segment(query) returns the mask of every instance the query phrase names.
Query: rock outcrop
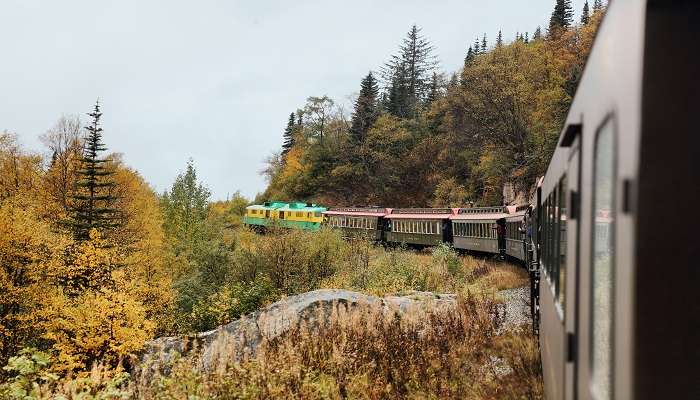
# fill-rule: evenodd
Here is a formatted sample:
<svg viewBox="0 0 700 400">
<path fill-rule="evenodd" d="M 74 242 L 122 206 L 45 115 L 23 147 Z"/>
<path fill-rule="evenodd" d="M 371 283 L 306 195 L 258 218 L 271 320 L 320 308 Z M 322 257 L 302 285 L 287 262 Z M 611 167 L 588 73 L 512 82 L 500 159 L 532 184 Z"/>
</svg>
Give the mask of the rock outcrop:
<svg viewBox="0 0 700 400">
<path fill-rule="evenodd" d="M 244 316 L 235 321 L 212 330 L 188 337 L 165 337 L 156 339 L 148 343 L 140 363 L 140 373 L 149 375 L 158 370 L 165 371 L 175 355 L 198 355 L 199 368 L 206 370 L 213 367 L 221 357 L 235 360 L 255 356 L 259 344 L 264 340 L 273 340 L 286 332 L 291 328 L 304 324 L 312 330 L 320 320 L 327 319 L 339 311 L 348 311 L 364 305 L 369 306 L 387 315 L 395 313 L 424 313 L 429 310 L 449 310 L 456 307 L 457 302 L 455 294 L 437 294 L 426 292 L 413 292 L 407 295 L 397 296 L 376 297 L 346 290 L 323 289 L 285 298 L 258 311 Z"/>
</svg>

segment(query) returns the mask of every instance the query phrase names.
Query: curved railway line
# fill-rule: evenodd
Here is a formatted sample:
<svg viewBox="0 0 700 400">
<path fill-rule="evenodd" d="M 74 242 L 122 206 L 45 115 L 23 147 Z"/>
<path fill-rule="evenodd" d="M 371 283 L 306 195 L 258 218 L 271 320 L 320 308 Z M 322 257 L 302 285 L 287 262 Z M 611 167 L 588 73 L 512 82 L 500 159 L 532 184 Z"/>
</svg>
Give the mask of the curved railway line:
<svg viewBox="0 0 700 400">
<path fill-rule="evenodd" d="M 304 229 L 317 229 L 324 224 L 340 229 L 348 236 L 362 234 L 379 241 L 425 246 L 446 242 L 458 249 L 499 254 L 521 261 L 530 270 L 535 330 L 539 334 L 546 399 L 700 399 L 699 334 L 700 326 L 698 217 L 687 204 L 698 199 L 700 146 L 697 117 L 700 111 L 700 1 L 616 0 L 611 2 L 596 38 L 555 151 L 545 175 L 538 181 L 530 203 L 518 206 L 442 209 L 326 208 L 304 203 L 271 203 L 249 207 L 244 223 L 257 227 L 273 224 Z"/>
</svg>

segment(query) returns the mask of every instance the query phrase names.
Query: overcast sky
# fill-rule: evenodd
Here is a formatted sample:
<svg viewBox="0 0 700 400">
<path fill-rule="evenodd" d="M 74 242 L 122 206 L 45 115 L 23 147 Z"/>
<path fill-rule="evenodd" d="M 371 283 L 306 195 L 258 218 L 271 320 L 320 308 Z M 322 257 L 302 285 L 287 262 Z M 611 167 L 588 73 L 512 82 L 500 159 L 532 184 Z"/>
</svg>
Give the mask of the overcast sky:
<svg viewBox="0 0 700 400">
<path fill-rule="evenodd" d="M 545 28 L 555 0 L 368 0 L 338 1 L 322 0 L 296 1 L 132 0 L 110 1 L 0 0 L 0 129 L 18 133 L 23 145 L 35 151 L 43 151 L 38 138 L 63 114 L 80 114 L 83 120 L 98 96 L 103 103 L 104 141 L 111 151 L 123 153 L 126 164 L 136 169 L 160 192 L 169 186 L 191 157 L 194 161 L 200 178 L 211 189 L 214 199 L 222 199 L 238 190 L 250 198 L 267 185 L 259 173 L 267 156 L 278 150 L 289 113 L 302 106 L 308 96 L 325 94 L 342 103 L 359 90 L 360 79 L 370 70 L 377 70 L 396 50 L 411 25 L 417 23 L 435 46 L 443 72 L 453 72 L 461 66 L 467 47 L 485 32 L 491 45 L 499 29 L 510 42 L 517 32 L 532 31 L 539 25 Z M 584 0 L 573 1 L 577 20 Z"/>
</svg>

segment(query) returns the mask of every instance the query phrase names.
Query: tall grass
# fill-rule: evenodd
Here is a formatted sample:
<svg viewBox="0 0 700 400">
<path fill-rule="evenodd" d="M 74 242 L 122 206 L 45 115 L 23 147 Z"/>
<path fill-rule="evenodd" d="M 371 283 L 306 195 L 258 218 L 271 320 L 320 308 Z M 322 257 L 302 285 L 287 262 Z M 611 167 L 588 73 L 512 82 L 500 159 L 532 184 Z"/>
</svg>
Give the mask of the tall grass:
<svg viewBox="0 0 700 400">
<path fill-rule="evenodd" d="M 192 367 L 196 360 L 182 358 L 173 368 L 169 376 L 144 382 L 132 389 L 141 397 L 148 399 L 199 398 L 214 398 L 395 399 L 413 398 L 526 399 L 541 397 L 542 390 L 539 378 L 539 356 L 535 341 L 525 333 L 498 335 L 497 331 L 502 321 L 493 298 L 488 296 L 459 297 L 457 308 L 448 312 L 437 309 L 424 313 L 400 314 L 384 311 L 380 305 L 364 305 L 348 309 L 345 305 L 336 304 L 330 316 L 322 323 L 304 324 L 275 339 L 261 343 L 256 356 L 236 363 L 232 358 L 222 357 L 216 367 L 206 372 L 195 372 Z"/>
</svg>

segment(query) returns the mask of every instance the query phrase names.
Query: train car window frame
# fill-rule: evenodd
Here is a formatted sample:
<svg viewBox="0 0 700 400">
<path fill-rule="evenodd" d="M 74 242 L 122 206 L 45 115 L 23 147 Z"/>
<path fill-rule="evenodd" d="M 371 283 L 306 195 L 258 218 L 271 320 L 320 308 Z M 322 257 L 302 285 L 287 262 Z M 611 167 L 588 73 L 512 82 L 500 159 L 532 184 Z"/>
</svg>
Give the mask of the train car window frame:
<svg viewBox="0 0 700 400">
<path fill-rule="evenodd" d="M 560 193 L 558 183 L 555 187 L 553 194 L 553 210 L 552 233 L 552 245 L 551 272 L 551 283 L 556 304 L 557 295 L 559 291 L 558 284 L 558 278 L 560 257 L 561 255 L 559 238 L 560 224 L 560 209 L 559 205 Z"/>
<path fill-rule="evenodd" d="M 590 252 L 591 256 L 590 275 L 591 284 L 590 303 L 590 378 L 589 387 L 592 397 L 597 400 L 614 399 L 614 372 L 615 358 L 614 352 L 615 332 L 615 253 L 615 213 L 617 205 L 617 128 L 614 114 L 609 114 L 602 122 L 596 131 L 593 154 L 593 169 L 591 207 L 591 223 Z M 604 185 L 599 182 L 601 175 L 600 161 L 601 149 L 607 150 L 609 156 L 607 160 L 609 186 L 608 190 L 609 222 L 606 226 L 607 236 L 607 271 L 601 271 L 605 266 L 604 259 L 598 257 L 596 243 L 600 237 L 596 221 L 601 204 L 599 190 Z M 596 319 L 601 310 L 597 308 L 597 302 L 602 289 L 597 288 L 598 283 L 607 284 L 607 313 L 601 321 Z M 599 351 L 599 338 L 606 339 L 603 335 L 607 335 L 606 351 Z M 600 272 L 607 272 L 607 277 L 601 276 Z M 596 367 L 603 367 L 606 371 L 599 371 Z M 597 332 L 597 328 L 602 328 L 604 332 Z M 600 142 L 607 139 L 608 143 Z M 602 360 L 596 359 L 602 356 Z"/>
<path fill-rule="evenodd" d="M 543 205 L 542 210 L 543 217 L 542 230 L 542 260 L 544 268 L 543 268 L 545 276 L 548 278 L 549 274 L 549 228 L 550 202 L 550 198 L 548 195 Z"/>
</svg>

